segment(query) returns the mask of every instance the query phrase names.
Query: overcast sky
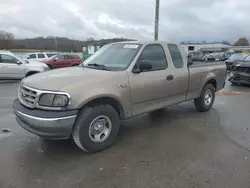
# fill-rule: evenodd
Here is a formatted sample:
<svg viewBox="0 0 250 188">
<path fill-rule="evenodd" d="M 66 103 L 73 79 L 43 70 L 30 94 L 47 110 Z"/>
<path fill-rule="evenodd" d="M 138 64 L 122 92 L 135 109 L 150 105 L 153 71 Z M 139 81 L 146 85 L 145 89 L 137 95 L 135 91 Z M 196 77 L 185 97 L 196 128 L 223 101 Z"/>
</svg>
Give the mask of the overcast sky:
<svg viewBox="0 0 250 188">
<path fill-rule="evenodd" d="M 70 38 L 82 40 L 91 37 L 97 39 L 104 38 L 123 37 L 144 40 L 153 40 L 155 0 L 0 0 L 0 30 L 12 32 L 16 38 L 26 38 L 40 36 L 64 36 Z M 250 0 L 161 0 L 160 7 L 160 24 L 159 39 L 175 42 L 179 42 L 183 40 L 200 41 L 213 41 L 228 40 L 233 42 L 240 37 L 245 37 L 250 38 Z"/>
</svg>

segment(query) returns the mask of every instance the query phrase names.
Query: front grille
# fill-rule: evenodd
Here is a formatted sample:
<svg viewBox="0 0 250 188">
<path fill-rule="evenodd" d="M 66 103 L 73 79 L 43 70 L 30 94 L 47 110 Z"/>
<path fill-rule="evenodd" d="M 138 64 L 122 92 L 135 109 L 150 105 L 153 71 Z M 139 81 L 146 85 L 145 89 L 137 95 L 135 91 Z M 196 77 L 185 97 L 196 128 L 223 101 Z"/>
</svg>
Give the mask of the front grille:
<svg viewBox="0 0 250 188">
<path fill-rule="evenodd" d="M 248 76 L 241 75 L 240 78 L 240 79 L 245 81 L 250 82 L 250 77 Z"/>
<path fill-rule="evenodd" d="M 24 105 L 28 107 L 33 108 L 35 107 L 38 100 L 37 100 L 38 98 L 37 91 L 34 89 L 27 87 L 23 85 L 20 85 L 19 89 L 19 93 L 18 95 L 20 102 Z"/>
<path fill-rule="evenodd" d="M 250 73 L 250 68 L 248 67 L 236 67 L 235 71 L 247 73 Z"/>
</svg>

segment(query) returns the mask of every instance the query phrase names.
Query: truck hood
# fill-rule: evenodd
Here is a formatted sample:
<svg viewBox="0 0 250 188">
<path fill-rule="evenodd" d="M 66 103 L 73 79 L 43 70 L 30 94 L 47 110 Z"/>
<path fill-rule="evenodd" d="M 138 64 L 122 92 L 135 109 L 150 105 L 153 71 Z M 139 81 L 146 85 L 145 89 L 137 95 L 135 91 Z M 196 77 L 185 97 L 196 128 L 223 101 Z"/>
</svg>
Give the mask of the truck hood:
<svg viewBox="0 0 250 188">
<path fill-rule="evenodd" d="M 30 87 L 43 90 L 58 91 L 66 91 L 70 90 L 69 88 L 78 86 L 82 86 L 87 84 L 93 86 L 93 84 L 98 83 L 99 83 L 108 79 L 113 79 L 115 75 L 120 73 L 116 72 L 108 71 L 95 69 L 85 68 L 79 66 L 79 67 L 62 68 L 49 71 L 33 75 L 22 80 L 22 84 L 23 84 Z"/>
</svg>

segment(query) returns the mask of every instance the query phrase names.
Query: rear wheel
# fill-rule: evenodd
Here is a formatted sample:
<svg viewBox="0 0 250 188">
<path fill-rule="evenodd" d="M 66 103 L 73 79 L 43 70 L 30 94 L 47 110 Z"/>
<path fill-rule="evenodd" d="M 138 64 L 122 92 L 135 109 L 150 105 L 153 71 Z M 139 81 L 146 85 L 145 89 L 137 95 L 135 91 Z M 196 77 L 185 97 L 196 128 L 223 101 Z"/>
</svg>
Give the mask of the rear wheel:
<svg viewBox="0 0 250 188">
<path fill-rule="evenodd" d="M 78 66 L 78 64 L 74 64 L 71 66 Z"/>
<path fill-rule="evenodd" d="M 207 84 L 203 89 L 201 93 L 200 97 L 199 97 L 195 99 L 194 98 L 194 103 L 197 110 L 198 111 L 203 112 L 207 111 L 211 109 L 213 105 L 215 97 L 215 87 L 211 84 Z"/>
<path fill-rule="evenodd" d="M 87 152 L 94 153 L 105 149 L 109 147 L 114 144 L 117 138 L 119 131 L 120 124 L 120 120 L 118 114 L 114 108 L 108 105 L 101 105 L 90 108 L 88 107 L 83 108 L 79 113 L 73 129 L 73 138 L 78 147 L 82 149 Z"/>
</svg>

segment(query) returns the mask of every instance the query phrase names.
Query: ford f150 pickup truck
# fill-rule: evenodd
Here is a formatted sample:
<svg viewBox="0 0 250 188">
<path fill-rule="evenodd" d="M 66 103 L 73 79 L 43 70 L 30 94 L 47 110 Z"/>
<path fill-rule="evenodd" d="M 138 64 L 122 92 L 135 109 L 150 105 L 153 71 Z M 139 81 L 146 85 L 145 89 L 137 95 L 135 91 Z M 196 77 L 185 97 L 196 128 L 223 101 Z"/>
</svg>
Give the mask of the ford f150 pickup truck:
<svg viewBox="0 0 250 188">
<path fill-rule="evenodd" d="M 215 97 L 215 92 L 223 88 L 226 77 L 226 65 L 222 62 L 187 62 L 182 48 L 175 44 L 155 41 L 156 42 L 122 42 L 109 44 L 103 47 L 84 62 L 81 66 L 54 70 L 23 79 L 20 84 L 18 95 L 18 99 L 14 101 L 13 106 L 17 121 L 23 128 L 41 137 L 53 139 L 64 139 L 73 138 L 78 147 L 85 151 L 92 153 L 100 151 L 114 144 L 118 135 L 121 120 L 127 119 L 137 115 L 161 109 L 165 107 L 194 99 L 194 103 L 198 111 L 202 112 L 207 111 L 212 107 Z"/>
</svg>

